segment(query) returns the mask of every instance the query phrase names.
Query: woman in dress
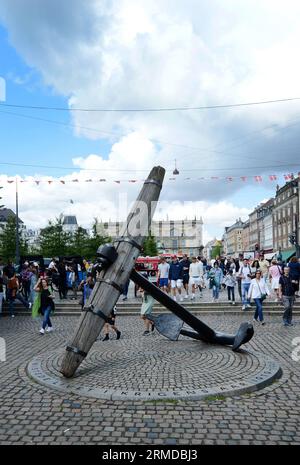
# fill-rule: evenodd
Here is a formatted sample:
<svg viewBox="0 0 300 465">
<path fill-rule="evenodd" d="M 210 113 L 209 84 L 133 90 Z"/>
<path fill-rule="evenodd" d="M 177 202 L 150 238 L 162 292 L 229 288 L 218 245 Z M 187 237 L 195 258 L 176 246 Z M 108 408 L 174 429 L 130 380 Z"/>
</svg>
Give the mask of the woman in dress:
<svg viewBox="0 0 300 465">
<path fill-rule="evenodd" d="M 269 278 L 271 285 L 271 289 L 275 292 L 276 296 L 275 302 L 279 302 L 279 279 L 282 274 L 282 270 L 275 259 L 271 261 L 271 266 L 269 269 Z"/>
</svg>

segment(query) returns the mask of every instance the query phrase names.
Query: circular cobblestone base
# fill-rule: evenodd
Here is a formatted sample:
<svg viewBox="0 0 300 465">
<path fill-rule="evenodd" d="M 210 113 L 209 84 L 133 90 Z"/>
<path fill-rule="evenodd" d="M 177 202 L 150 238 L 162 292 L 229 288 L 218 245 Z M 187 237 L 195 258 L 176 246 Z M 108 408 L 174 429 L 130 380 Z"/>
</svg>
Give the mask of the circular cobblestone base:
<svg viewBox="0 0 300 465">
<path fill-rule="evenodd" d="M 244 351 L 234 352 L 228 347 L 211 345 L 186 339 L 174 342 L 151 335 L 147 337 L 96 342 L 85 360 L 71 379 L 64 378 L 59 369 L 65 349 L 37 356 L 27 365 L 27 374 L 37 382 L 45 386 L 67 393 L 101 399 L 124 400 L 192 399 L 198 400 L 210 396 L 224 396 L 237 395 L 262 389 L 281 376 L 281 369 L 278 363 L 264 354 L 254 353 Z"/>
</svg>

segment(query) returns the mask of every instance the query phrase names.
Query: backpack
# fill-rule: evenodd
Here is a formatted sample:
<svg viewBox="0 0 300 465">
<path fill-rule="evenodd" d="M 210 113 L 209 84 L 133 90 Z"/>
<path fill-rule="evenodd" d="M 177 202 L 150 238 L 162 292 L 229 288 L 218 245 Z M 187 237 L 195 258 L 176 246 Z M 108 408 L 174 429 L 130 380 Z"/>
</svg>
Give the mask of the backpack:
<svg viewBox="0 0 300 465">
<path fill-rule="evenodd" d="M 16 290 L 18 287 L 17 282 L 17 278 L 13 277 L 15 278 L 10 278 L 7 285 L 8 289 L 12 290 Z"/>
</svg>

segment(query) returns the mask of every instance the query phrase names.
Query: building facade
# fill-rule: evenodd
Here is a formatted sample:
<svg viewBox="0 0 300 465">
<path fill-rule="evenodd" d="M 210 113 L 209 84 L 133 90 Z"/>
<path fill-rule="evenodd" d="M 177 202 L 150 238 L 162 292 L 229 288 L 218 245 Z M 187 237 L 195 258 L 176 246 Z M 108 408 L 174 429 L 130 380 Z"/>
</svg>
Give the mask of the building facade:
<svg viewBox="0 0 300 465">
<path fill-rule="evenodd" d="M 234 257 L 238 257 L 239 253 L 243 252 L 243 239 L 242 235 L 244 224 L 245 223 L 241 221 L 241 217 L 231 226 L 225 228 L 225 236 L 226 248 L 226 255 Z"/>
<path fill-rule="evenodd" d="M 198 256 L 201 252 L 201 248 L 203 244 L 203 221 L 201 217 L 200 219 L 188 220 L 170 220 L 152 221 L 151 228 L 151 234 L 155 237 L 159 253 L 169 253 L 174 254 L 181 253 L 185 253 L 191 256 L 193 255 Z M 124 222 L 104 222 L 100 221 L 97 226 L 97 230 L 99 234 L 106 235 L 113 239 L 120 236 Z"/>
<path fill-rule="evenodd" d="M 77 219 L 75 215 L 65 215 L 63 218 L 63 229 L 64 231 L 73 233 L 77 231 L 78 227 Z"/>
<path fill-rule="evenodd" d="M 274 201 L 273 216 L 273 242 L 275 251 L 282 251 L 284 254 L 283 258 L 287 260 L 288 255 L 295 252 L 295 247 L 290 242 L 289 235 L 295 232 L 299 243 L 300 238 L 299 235 L 299 177 L 287 183 L 282 187 L 277 189 L 276 196 Z"/>
</svg>

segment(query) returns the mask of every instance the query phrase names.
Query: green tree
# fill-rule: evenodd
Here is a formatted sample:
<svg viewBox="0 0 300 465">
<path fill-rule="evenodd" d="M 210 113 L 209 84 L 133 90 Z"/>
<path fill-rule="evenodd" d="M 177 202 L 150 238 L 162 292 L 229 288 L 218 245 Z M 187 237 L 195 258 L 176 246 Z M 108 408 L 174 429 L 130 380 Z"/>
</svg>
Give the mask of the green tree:
<svg viewBox="0 0 300 465">
<path fill-rule="evenodd" d="M 92 234 L 89 238 L 87 242 L 87 246 L 85 258 L 92 259 L 96 257 L 97 251 L 100 246 L 111 241 L 110 237 L 99 234 L 99 224 L 97 218 L 94 218 L 94 222 L 92 226 Z"/>
<path fill-rule="evenodd" d="M 0 253 L 2 258 L 5 263 L 9 260 L 15 261 L 16 255 L 16 217 L 11 214 L 8 218 L 7 222 L 3 228 L 0 227 Z M 24 237 L 24 232 L 19 224 L 19 237 L 20 255 L 26 255 L 28 252 L 28 245 Z"/>
<path fill-rule="evenodd" d="M 90 237 L 85 229 L 81 227 L 78 227 L 77 231 L 73 233 L 71 237 L 70 242 L 68 253 L 70 255 L 79 255 L 82 257 L 87 257 L 89 252 L 89 245 Z"/>
<path fill-rule="evenodd" d="M 214 260 L 216 257 L 221 255 L 221 245 L 216 245 L 212 247 L 211 255 Z"/>
<path fill-rule="evenodd" d="M 61 216 L 60 218 L 56 218 L 54 222 L 50 220 L 48 222 L 48 226 L 42 229 L 40 233 L 40 250 L 41 254 L 45 257 L 61 256 L 65 256 L 69 254 L 70 248 L 72 241 L 72 234 L 63 230 L 63 221 Z"/>
<path fill-rule="evenodd" d="M 149 236 L 145 239 L 143 247 L 143 254 L 146 256 L 157 256 L 158 254 L 157 244 L 155 238 L 150 233 Z"/>
</svg>

